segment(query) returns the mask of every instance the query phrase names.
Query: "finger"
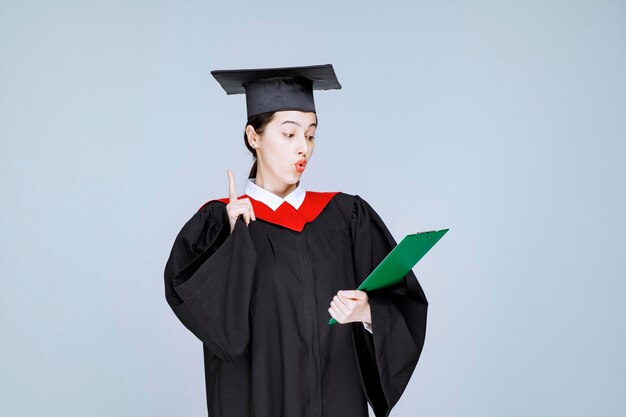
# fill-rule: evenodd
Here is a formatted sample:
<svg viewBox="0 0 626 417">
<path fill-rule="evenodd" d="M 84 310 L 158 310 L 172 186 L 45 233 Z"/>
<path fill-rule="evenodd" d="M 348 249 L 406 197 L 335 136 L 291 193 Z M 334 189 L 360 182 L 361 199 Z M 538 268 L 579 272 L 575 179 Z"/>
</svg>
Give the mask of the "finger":
<svg viewBox="0 0 626 417">
<path fill-rule="evenodd" d="M 255 220 L 256 220 L 256 218 L 253 206 L 250 202 L 250 207 L 252 219 Z"/>
<path fill-rule="evenodd" d="M 231 171 L 229 170 L 228 169 L 229 183 L 229 202 L 232 203 L 237 201 L 236 189 L 235 184 L 234 177 Z"/>
<path fill-rule="evenodd" d="M 346 290 L 341 290 L 337 292 L 337 295 L 343 298 L 348 298 L 348 291 Z"/>
<path fill-rule="evenodd" d="M 235 220 L 240 216 L 244 215 L 244 222 L 245 220 L 245 214 L 248 212 L 247 207 L 239 205 L 236 205 L 230 209 L 229 213 L 229 217 L 233 218 Z"/>
<path fill-rule="evenodd" d="M 356 298 L 363 301 L 367 300 L 367 293 L 363 291 L 359 290 L 354 290 L 353 292 Z"/>
<path fill-rule="evenodd" d="M 245 210 L 243 213 L 244 218 L 246 225 L 249 225 L 250 221 L 250 215 L 248 210 Z"/>
<path fill-rule="evenodd" d="M 331 307 L 337 311 L 344 315 L 348 315 L 349 314 L 349 310 L 346 307 L 346 306 L 337 301 L 333 300 L 331 303 Z"/>
<path fill-rule="evenodd" d="M 354 290 L 343 290 L 339 292 L 344 298 L 352 299 L 363 300 L 365 299 L 364 294 L 362 291 Z"/>
<path fill-rule="evenodd" d="M 245 201 L 246 201 L 250 210 L 250 215 L 252 220 L 256 220 L 256 216 L 255 215 L 253 206 L 249 198 L 246 198 L 242 200 Z"/>
<path fill-rule="evenodd" d="M 342 314 L 332 307 L 328 309 L 328 310 L 332 317 L 338 322 L 342 324 L 343 324 L 344 318 Z"/>
<path fill-rule="evenodd" d="M 333 299 L 334 300 L 342 305 L 348 306 L 348 300 L 347 300 L 340 295 L 335 295 Z"/>
<path fill-rule="evenodd" d="M 355 309 L 359 307 L 358 306 L 359 300 L 349 299 L 338 297 L 343 300 L 347 314 L 350 314 L 355 311 Z"/>
<path fill-rule="evenodd" d="M 347 297 L 342 294 L 338 294 L 339 299 L 343 301 L 343 302 L 347 307 L 351 309 L 354 307 L 354 303 L 356 303 L 359 301 L 351 298 L 349 298 Z"/>
<path fill-rule="evenodd" d="M 245 207 L 236 204 L 227 206 L 227 210 L 229 217 L 235 219 L 239 216 L 244 213 L 245 209 Z"/>
</svg>

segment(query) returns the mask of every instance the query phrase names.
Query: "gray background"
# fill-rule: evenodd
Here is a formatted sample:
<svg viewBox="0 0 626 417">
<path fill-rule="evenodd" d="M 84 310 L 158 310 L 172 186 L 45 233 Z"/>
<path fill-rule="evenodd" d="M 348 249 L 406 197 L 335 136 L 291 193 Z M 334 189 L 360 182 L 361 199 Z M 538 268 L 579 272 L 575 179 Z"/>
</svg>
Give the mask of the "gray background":
<svg viewBox="0 0 626 417">
<path fill-rule="evenodd" d="M 221 4 L 166 1 L 0 1 L 0 79 L 1 265 L 0 416 L 206 416 L 201 343 L 177 321 L 163 297 L 163 269 L 176 233 L 205 200 L 227 196 L 227 167 L 233 170 L 241 193 L 251 162 L 242 140 L 245 117 L 244 96 L 225 96 L 209 70 L 333 63 L 344 89 L 316 94 L 319 121 L 315 154 L 302 180 L 308 190 L 358 193 L 376 209 L 397 239 L 416 231 L 448 227 L 452 230 L 415 270 L 430 302 L 427 339 L 422 358 L 392 416 L 626 416 L 625 248 L 626 66 L 626 3 L 621 1 L 334 2 L 261 2 Z"/>
</svg>

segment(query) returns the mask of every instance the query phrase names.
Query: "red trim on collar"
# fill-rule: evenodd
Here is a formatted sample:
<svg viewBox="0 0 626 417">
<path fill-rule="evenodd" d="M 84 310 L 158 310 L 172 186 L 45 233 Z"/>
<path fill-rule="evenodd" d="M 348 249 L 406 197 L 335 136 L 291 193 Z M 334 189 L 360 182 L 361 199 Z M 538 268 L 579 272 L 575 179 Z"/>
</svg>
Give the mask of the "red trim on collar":
<svg viewBox="0 0 626 417">
<path fill-rule="evenodd" d="M 249 198 L 252 204 L 256 218 L 259 218 L 271 223 L 275 224 L 300 232 L 302 231 L 306 223 L 314 220 L 323 210 L 330 201 L 338 192 L 320 192 L 306 191 L 305 197 L 299 209 L 296 209 L 285 201 L 274 211 L 267 205 L 245 194 L 238 197 L 238 199 Z M 211 201 L 219 201 L 227 204 L 229 200 L 227 197 L 214 200 L 210 200 L 198 209 L 201 210 Z"/>
</svg>

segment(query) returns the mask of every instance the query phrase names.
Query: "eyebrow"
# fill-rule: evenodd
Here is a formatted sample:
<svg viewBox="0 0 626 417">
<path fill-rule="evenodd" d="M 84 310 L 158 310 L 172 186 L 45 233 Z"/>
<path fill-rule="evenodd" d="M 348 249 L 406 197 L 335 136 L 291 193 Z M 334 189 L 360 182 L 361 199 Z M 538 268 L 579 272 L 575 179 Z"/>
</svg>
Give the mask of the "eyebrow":
<svg viewBox="0 0 626 417">
<path fill-rule="evenodd" d="M 300 127 L 301 125 L 298 123 L 294 121 L 287 120 L 287 121 L 282 122 L 281 125 L 288 123 L 291 123 L 296 125 Z M 312 123 L 308 126 L 311 127 L 316 126 L 316 123 Z"/>
</svg>

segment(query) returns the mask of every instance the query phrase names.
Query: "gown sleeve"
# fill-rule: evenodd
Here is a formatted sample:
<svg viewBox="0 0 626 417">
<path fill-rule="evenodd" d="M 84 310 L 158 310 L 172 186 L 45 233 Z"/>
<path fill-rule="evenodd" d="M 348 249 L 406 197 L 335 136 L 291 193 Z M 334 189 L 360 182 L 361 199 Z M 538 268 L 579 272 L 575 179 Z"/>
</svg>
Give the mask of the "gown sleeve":
<svg viewBox="0 0 626 417">
<path fill-rule="evenodd" d="M 362 325 L 352 326 L 354 345 L 366 397 L 377 417 L 388 415 L 403 393 L 417 364 L 424 344 L 428 302 L 415 274 L 411 270 L 400 282 L 390 287 L 368 292 L 373 333 L 366 332 Z M 354 265 L 357 285 L 361 283 L 369 274 L 397 244 L 393 237 L 379 216 L 365 200 L 356 194 L 351 221 L 351 231 Z"/>
<path fill-rule="evenodd" d="M 249 231 L 242 218 L 238 217 L 232 234 L 224 205 L 219 203 L 209 205 L 196 213 L 182 228 L 175 240 L 164 271 L 166 300 L 179 320 L 212 352 L 222 360 L 230 362 L 234 361 L 246 350 L 250 336 L 249 317 L 250 303 L 257 256 Z"/>
</svg>

